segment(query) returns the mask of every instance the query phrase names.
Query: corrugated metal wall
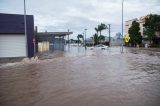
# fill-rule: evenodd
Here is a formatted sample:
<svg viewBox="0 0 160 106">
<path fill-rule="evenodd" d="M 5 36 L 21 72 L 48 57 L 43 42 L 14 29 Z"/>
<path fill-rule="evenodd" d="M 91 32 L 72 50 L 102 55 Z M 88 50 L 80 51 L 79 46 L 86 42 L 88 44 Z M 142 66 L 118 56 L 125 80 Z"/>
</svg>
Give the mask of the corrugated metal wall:
<svg viewBox="0 0 160 106">
<path fill-rule="evenodd" d="M 64 38 L 56 38 L 53 40 L 53 44 L 54 50 L 62 50 L 63 52 L 64 48 L 64 42 L 65 44 Z"/>
<path fill-rule="evenodd" d="M 16 57 L 26 57 L 26 49 L 25 42 L 25 38 L 24 34 L 0 34 L 0 56 L 1 58 Z"/>
<path fill-rule="evenodd" d="M 65 41 L 63 37 L 56 37 L 53 35 L 39 35 L 41 36 L 37 35 L 36 38 L 37 42 L 37 46 L 38 48 L 38 43 L 40 43 L 48 41 L 49 43 L 49 49 L 50 51 L 59 50 L 63 51 L 64 49 L 64 45 Z"/>
</svg>

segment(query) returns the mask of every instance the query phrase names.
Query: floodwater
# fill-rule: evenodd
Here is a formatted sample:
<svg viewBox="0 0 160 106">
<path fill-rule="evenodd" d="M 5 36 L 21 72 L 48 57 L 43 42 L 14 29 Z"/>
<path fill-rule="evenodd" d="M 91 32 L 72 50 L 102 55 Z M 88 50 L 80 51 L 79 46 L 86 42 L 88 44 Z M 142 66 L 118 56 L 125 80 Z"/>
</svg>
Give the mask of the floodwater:
<svg viewBox="0 0 160 106">
<path fill-rule="evenodd" d="M 48 58 L 46 54 L 45 54 L 43 59 L 38 61 L 24 64 L 25 63 L 18 63 L 11 65 L 0 66 L 0 106 L 160 106 L 160 52 L 158 51 L 153 52 L 148 50 L 133 49 L 127 48 L 125 49 L 123 54 L 120 53 L 120 47 L 113 47 L 108 50 L 85 50 L 81 48 L 72 47 L 64 52 L 56 52 L 54 57 L 52 53 L 48 54 Z M 49 59 L 44 59 L 45 57 Z"/>
</svg>

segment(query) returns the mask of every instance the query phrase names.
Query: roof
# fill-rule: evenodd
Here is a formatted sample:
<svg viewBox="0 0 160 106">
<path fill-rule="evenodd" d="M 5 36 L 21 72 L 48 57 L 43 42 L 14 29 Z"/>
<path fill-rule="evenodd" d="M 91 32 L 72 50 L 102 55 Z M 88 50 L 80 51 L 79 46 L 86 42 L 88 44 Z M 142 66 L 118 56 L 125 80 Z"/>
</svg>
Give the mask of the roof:
<svg viewBox="0 0 160 106">
<path fill-rule="evenodd" d="M 126 22 L 135 21 L 139 20 L 136 18 L 134 19 L 133 19 L 125 21 Z"/>
<path fill-rule="evenodd" d="M 150 16 L 148 15 L 144 16 L 142 16 L 138 18 L 133 19 L 125 21 L 126 23 L 132 21 L 130 22 L 134 21 L 138 21 L 142 23 L 146 20 L 144 19 Z"/>
<path fill-rule="evenodd" d="M 49 35 L 54 36 L 64 36 L 69 35 L 74 33 L 72 32 L 38 32 L 37 35 L 40 36 L 45 36 Z"/>
<path fill-rule="evenodd" d="M 7 34 L 16 33 L 14 34 L 20 33 L 24 33 L 24 15 L 18 14 L 12 14 L 0 13 L 0 33 Z M 34 19 L 33 15 L 26 15 L 26 19 L 27 23 L 26 26 L 27 24 L 27 31 L 31 29 L 34 29 Z"/>
</svg>

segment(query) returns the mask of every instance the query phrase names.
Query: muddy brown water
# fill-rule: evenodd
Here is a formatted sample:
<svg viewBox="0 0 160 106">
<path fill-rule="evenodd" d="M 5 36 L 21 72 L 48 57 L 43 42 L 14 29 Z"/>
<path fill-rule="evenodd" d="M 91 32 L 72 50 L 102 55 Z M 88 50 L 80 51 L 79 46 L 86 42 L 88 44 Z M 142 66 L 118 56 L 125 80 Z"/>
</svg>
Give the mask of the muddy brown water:
<svg viewBox="0 0 160 106">
<path fill-rule="evenodd" d="M 70 52 L 61 53 L 55 58 L 41 60 L 37 62 L 29 63 L 25 64 L 19 63 L 7 66 L 7 65 L 0 67 L 0 106 L 160 106 L 160 57 L 159 52 L 151 52 L 146 50 L 142 50 L 134 49 L 135 50 L 126 49 L 122 55 L 119 51 L 119 48 L 111 48 L 108 50 L 87 50 L 86 52 L 82 51 L 84 50 L 75 52 L 76 51 L 75 47 L 70 49 L 75 49 L 74 52 L 68 51 Z"/>
</svg>

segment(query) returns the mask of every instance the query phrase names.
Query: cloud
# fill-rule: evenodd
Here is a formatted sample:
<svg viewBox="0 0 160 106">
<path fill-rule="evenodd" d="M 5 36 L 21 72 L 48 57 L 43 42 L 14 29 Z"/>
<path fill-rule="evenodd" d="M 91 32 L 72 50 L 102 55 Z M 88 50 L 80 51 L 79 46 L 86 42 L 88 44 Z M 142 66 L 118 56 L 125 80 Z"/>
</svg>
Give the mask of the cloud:
<svg viewBox="0 0 160 106">
<path fill-rule="evenodd" d="M 111 33 L 113 37 L 117 32 L 121 32 L 121 0 L 26 0 L 27 15 L 28 14 L 33 14 L 34 16 L 35 21 L 35 25 L 38 26 L 40 31 L 46 31 L 44 30 L 53 31 L 66 31 L 69 29 L 74 32 L 73 37 L 75 39 L 78 33 L 83 33 L 84 29 L 87 28 L 87 32 L 88 36 L 92 36 L 95 33 L 94 28 L 99 24 L 102 22 L 106 24 L 111 24 Z M 158 0 L 146 0 L 142 2 L 142 0 L 124 0 L 124 19 L 127 20 L 135 18 L 146 15 L 152 13 L 159 13 L 160 11 L 160 1 Z M 0 8 L 0 12 L 7 13 L 12 13 L 23 14 L 23 0 L 0 0 L 1 1 Z M 105 35 L 108 35 L 108 30 L 101 32 Z"/>
</svg>

